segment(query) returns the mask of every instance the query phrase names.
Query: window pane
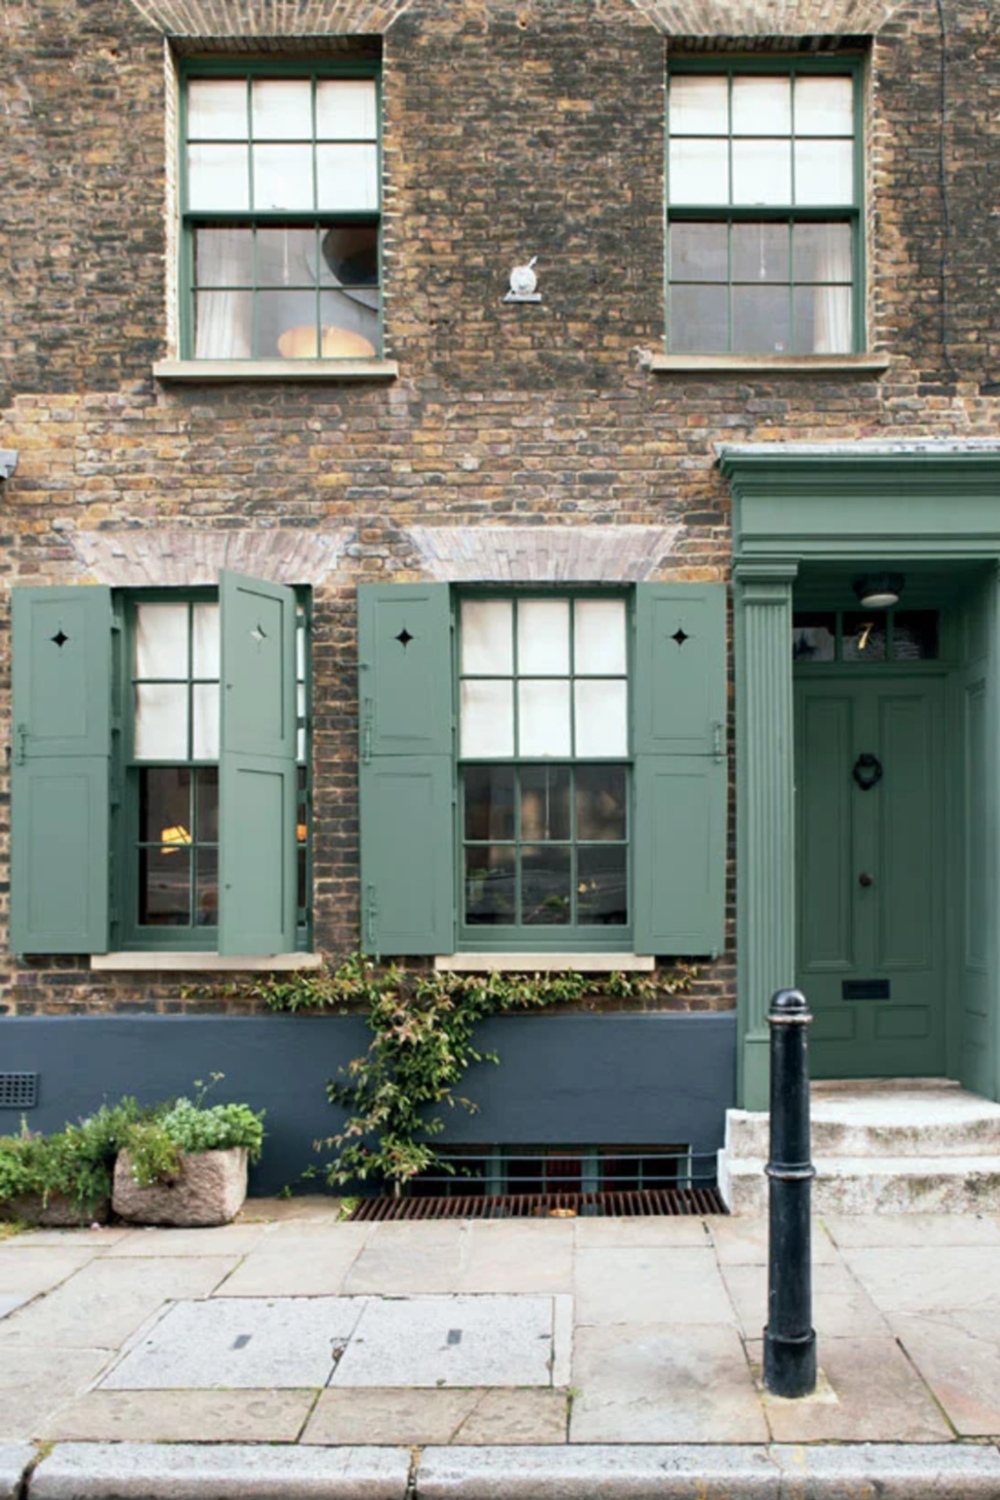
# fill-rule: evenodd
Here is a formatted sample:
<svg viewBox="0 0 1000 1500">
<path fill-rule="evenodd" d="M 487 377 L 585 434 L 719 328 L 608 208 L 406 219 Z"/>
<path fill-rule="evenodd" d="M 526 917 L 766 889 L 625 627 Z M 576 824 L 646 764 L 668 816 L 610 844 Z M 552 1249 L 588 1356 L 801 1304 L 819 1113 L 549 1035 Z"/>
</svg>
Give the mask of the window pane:
<svg viewBox="0 0 1000 1500">
<path fill-rule="evenodd" d="M 790 278 L 789 233 L 788 225 L 768 222 L 734 223 L 732 230 L 733 281 L 754 282 L 787 282 Z"/>
<path fill-rule="evenodd" d="M 570 668 L 569 633 L 569 602 L 565 600 L 524 600 L 519 604 L 517 629 L 518 651 L 518 671 L 520 675 L 568 675 Z"/>
<path fill-rule="evenodd" d="M 743 353 L 782 353 L 791 351 L 790 301 L 787 287 L 753 287 L 740 286 L 733 288 L 733 348 Z"/>
<path fill-rule="evenodd" d="M 773 136 L 789 135 L 791 131 L 791 80 L 788 76 L 746 75 L 734 77 L 732 90 L 733 135 Z"/>
<path fill-rule="evenodd" d="M 267 358 L 278 354 L 286 358 L 318 358 L 319 336 L 315 290 L 261 291 L 257 296 L 257 349 Z"/>
<path fill-rule="evenodd" d="M 570 801 L 570 772 L 568 767 L 523 767 L 520 776 L 521 806 L 521 840 L 544 841 L 567 841 L 571 836 Z"/>
<path fill-rule="evenodd" d="M 187 698 L 188 690 L 185 685 L 143 684 L 135 688 L 134 754 L 137 759 L 178 760 L 186 759 L 188 754 Z"/>
<path fill-rule="evenodd" d="M 323 328 L 322 341 L 322 357 L 327 358 L 370 358 L 375 355 L 379 337 L 379 292 L 367 289 L 358 290 L 324 291 L 320 298 L 320 314 Z"/>
<path fill-rule="evenodd" d="M 580 925 L 624 925 L 628 922 L 626 847 L 583 847 L 578 852 L 577 883 L 577 920 Z"/>
<path fill-rule="evenodd" d="M 215 926 L 218 922 L 218 852 L 214 849 L 200 849 L 196 853 L 195 921 L 198 926 Z"/>
<path fill-rule="evenodd" d="M 670 291 L 670 331 L 669 344 L 671 352 L 690 352 L 721 353 L 728 352 L 729 344 L 728 319 L 728 291 L 726 287 L 674 285 Z"/>
<path fill-rule="evenodd" d="M 836 615 L 832 612 L 797 612 L 793 618 L 793 661 L 802 663 L 832 661 L 836 655 Z"/>
<path fill-rule="evenodd" d="M 675 75 L 671 78 L 669 88 L 670 129 L 672 134 L 703 135 L 724 135 L 728 133 L 728 78 L 724 75 Z"/>
<path fill-rule="evenodd" d="M 256 145 L 253 152 L 254 192 L 254 207 L 261 211 L 282 210 L 308 210 L 314 208 L 313 171 L 313 147 L 306 145 Z"/>
<path fill-rule="evenodd" d="M 733 204 L 765 205 L 786 204 L 791 203 L 791 168 L 790 145 L 789 141 L 755 140 L 733 140 Z"/>
<path fill-rule="evenodd" d="M 526 925 L 565 925 L 571 921 L 571 851 L 565 847 L 545 845 L 537 847 L 525 846 L 522 851 L 522 875 L 521 879 L 522 901 L 521 920 Z"/>
<path fill-rule="evenodd" d="M 461 605 L 461 670 L 463 674 L 511 675 L 513 671 L 513 610 L 510 600 L 481 600 L 465 599 Z"/>
<path fill-rule="evenodd" d="M 464 830 L 466 839 L 486 842 L 490 840 L 513 840 L 515 836 L 514 797 L 514 771 L 512 767 L 475 766 L 466 768 L 463 776 L 464 790 Z"/>
<path fill-rule="evenodd" d="M 139 774 L 139 836 L 141 842 L 164 844 L 168 849 L 189 844 L 192 838 L 190 803 L 191 773 L 185 767 L 143 769 Z"/>
<path fill-rule="evenodd" d="M 320 81 L 317 86 L 317 137 L 335 140 L 375 140 L 377 136 L 376 91 L 374 79 L 344 79 Z"/>
<path fill-rule="evenodd" d="M 253 295 L 251 291 L 240 292 L 229 291 L 225 292 L 199 292 L 194 300 L 195 322 L 195 358 L 237 359 L 250 357 L 252 352 L 253 308 Z"/>
<path fill-rule="evenodd" d="M 579 756 L 625 756 L 628 750 L 627 729 L 627 683 L 622 679 L 579 679 L 574 683 L 575 703 L 575 753 Z"/>
<path fill-rule="evenodd" d="M 307 711 L 306 688 L 304 683 L 300 682 L 296 684 L 296 715 L 297 719 L 296 742 L 296 760 L 301 763 L 305 761 L 306 739 L 306 723 Z"/>
<path fill-rule="evenodd" d="M 252 113 L 254 137 L 259 140 L 312 140 L 311 80 L 307 79 L 274 79 L 270 80 L 255 80 L 252 87 Z"/>
<path fill-rule="evenodd" d="M 244 210 L 249 208 L 248 150 L 245 145 L 193 145 L 188 146 L 188 205 L 192 210 L 209 211 Z"/>
<path fill-rule="evenodd" d="M 603 840 L 625 841 L 626 836 L 627 778 L 625 768 L 612 766 L 581 766 L 576 769 L 576 800 L 577 836 L 580 841 Z"/>
<path fill-rule="evenodd" d="M 273 228 L 260 228 L 257 233 L 257 248 L 256 277 L 258 285 L 270 287 L 314 287 L 317 279 L 317 238 L 314 228 L 284 226 Z"/>
<path fill-rule="evenodd" d="M 726 204 L 729 200 L 729 146 L 727 140 L 675 139 L 670 141 L 669 164 L 669 196 L 671 203 L 710 204 Z"/>
<path fill-rule="evenodd" d="M 513 849 L 505 846 L 493 847 L 474 846 L 465 848 L 465 922 L 474 925 L 487 925 L 491 924 L 514 925 L 517 919 L 516 906 L 516 861 Z"/>
<path fill-rule="evenodd" d="M 466 757 L 482 758 L 491 757 L 507 757 L 514 754 L 513 687 L 511 681 L 465 680 L 461 688 L 461 754 Z"/>
<path fill-rule="evenodd" d="M 570 756 L 571 750 L 569 682 L 550 679 L 528 679 L 519 681 L 518 688 L 519 720 L 518 753 L 523 756 Z"/>
<path fill-rule="evenodd" d="M 849 77 L 800 77 L 795 81 L 795 130 L 797 135 L 852 135 L 854 126 L 854 99 L 853 80 Z"/>
<path fill-rule="evenodd" d="M 797 282 L 812 281 L 849 283 L 852 279 L 852 239 L 851 226 L 846 223 L 799 223 L 793 227 L 794 278 Z"/>
<path fill-rule="evenodd" d="M 198 843 L 214 843 L 218 841 L 218 769 L 210 767 L 200 767 L 195 774 L 196 831 Z"/>
<path fill-rule="evenodd" d="M 363 287 L 376 286 L 378 282 L 378 234 L 374 225 L 346 225 L 330 227 L 323 236 L 321 246 L 320 280 L 350 287 Z"/>
<path fill-rule="evenodd" d="M 574 667 L 577 674 L 589 675 L 625 673 L 627 669 L 626 654 L 626 621 L 625 602 L 621 599 L 582 599 L 575 602 L 574 611 Z"/>
<path fill-rule="evenodd" d="M 192 689 L 193 711 L 192 759 L 200 760 L 216 760 L 219 756 L 219 683 L 206 684 L 195 684 Z"/>
<path fill-rule="evenodd" d="M 842 651 L 843 660 L 862 662 L 885 661 L 887 652 L 886 614 L 877 612 L 852 612 L 845 615 L 843 620 Z"/>
<path fill-rule="evenodd" d="M 795 330 L 795 350 L 799 353 L 849 353 L 853 346 L 851 289 L 847 287 L 796 287 L 794 294 Z"/>
<path fill-rule="evenodd" d="M 188 610 L 186 604 L 139 604 L 136 613 L 135 653 L 135 677 L 142 679 L 149 678 L 186 680 L 188 675 Z"/>
<path fill-rule="evenodd" d="M 220 227 L 197 228 L 194 235 L 194 279 L 197 286 L 251 286 L 253 279 L 253 239 L 251 229 Z"/>
<path fill-rule="evenodd" d="M 248 137 L 247 96 L 246 79 L 191 79 L 187 91 L 187 131 L 189 139 L 239 140 Z"/>
<path fill-rule="evenodd" d="M 164 926 L 190 926 L 190 893 L 191 849 L 165 846 L 139 850 L 139 905 L 138 920 L 141 925 Z"/>
<path fill-rule="evenodd" d="M 670 275 L 673 280 L 727 281 L 728 276 L 728 226 L 724 224 L 676 223 L 670 226 Z"/>
<path fill-rule="evenodd" d="M 795 142 L 795 157 L 796 203 L 802 205 L 852 203 L 854 198 L 853 147 L 851 141 L 817 141 L 807 140 Z"/>
<path fill-rule="evenodd" d="M 895 660 L 937 659 L 938 655 L 938 615 L 934 610 L 896 612 L 893 619 L 892 642 L 892 655 Z"/>
<path fill-rule="evenodd" d="M 195 604 L 192 612 L 193 636 L 193 675 L 197 678 L 218 679 L 220 671 L 219 636 L 219 606 L 213 603 Z"/>
<path fill-rule="evenodd" d="M 377 210 L 379 201 L 377 159 L 377 147 L 362 144 L 322 145 L 316 147 L 317 171 L 317 204 L 322 209 L 336 209 L 343 212 L 367 212 Z"/>
</svg>

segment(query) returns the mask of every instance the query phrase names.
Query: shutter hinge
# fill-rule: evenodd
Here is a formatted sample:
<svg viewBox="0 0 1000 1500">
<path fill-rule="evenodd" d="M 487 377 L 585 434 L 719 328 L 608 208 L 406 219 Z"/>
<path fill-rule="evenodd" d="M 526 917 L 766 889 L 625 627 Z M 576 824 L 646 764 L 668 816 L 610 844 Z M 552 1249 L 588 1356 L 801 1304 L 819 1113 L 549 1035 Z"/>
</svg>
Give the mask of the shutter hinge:
<svg viewBox="0 0 1000 1500">
<path fill-rule="evenodd" d="M 363 916 L 363 922 L 365 938 L 365 945 L 368 951 L 373 952 L 377 961 L 380 956 L 375 950 L 377 933 L 377 895 L 375 883 L 368 883 L 365 888 L 365 894 Z"/>
<path fill-rule="evenodd" d="M 15 764 L 23 766 L 26 762 L 27 754 L 28 726 L 21 722 L 15 729 Z"/>
<path fill-rule="evenodd" d="M 372 698 L 366 696 L 362 701 L 361 728 L 361 758 L 363 764 L 370 764 L 372 757 L 373 712 L 374 706 Z"/>
<path fill-rule="evenodd" d="M 712 726 L 713 730 L 713 757 L 716 763 L 720 763 L 725 759 L 724 746 L 724 725 L 722 721 L 715 721 Z"/>
</svg>

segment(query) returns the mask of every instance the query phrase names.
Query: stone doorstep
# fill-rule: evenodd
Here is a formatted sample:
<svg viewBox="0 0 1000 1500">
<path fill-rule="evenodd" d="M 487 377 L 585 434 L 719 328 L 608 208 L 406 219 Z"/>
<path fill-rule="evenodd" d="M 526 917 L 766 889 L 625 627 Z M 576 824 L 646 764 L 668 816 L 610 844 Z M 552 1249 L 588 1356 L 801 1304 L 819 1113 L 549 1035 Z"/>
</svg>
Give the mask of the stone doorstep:
<svg viewBox="0 0 1000 1500">
<path fill-rule="evenodd" d="M 1000 1156 L 946 1157 L 932 1156 L 816 1158 L 811 1198 L 813 1212 L 820 1214 L 915 1213 L 1000 1213 Z M 766 1214 L 768 1197 L 765 1158 L 728 1158 L 719 1152 L 719 1189 L 731 1215 Z"/>
</svg>

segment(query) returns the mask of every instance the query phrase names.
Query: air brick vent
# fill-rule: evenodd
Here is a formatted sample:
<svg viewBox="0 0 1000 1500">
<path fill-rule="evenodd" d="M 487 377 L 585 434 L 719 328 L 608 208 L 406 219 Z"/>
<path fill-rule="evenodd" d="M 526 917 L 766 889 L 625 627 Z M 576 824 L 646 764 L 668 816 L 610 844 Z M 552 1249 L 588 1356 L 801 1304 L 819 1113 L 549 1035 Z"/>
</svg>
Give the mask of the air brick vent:
<svg viewBox="0 0 1000 1500">
<path fill-rule="evenodd" d="M 36 1106 L 38 1094 L 38 1074 L 34 1072 L 0 1072 L 0 1108 L 19 1109 L 29 1109 Z"/>
</svg>

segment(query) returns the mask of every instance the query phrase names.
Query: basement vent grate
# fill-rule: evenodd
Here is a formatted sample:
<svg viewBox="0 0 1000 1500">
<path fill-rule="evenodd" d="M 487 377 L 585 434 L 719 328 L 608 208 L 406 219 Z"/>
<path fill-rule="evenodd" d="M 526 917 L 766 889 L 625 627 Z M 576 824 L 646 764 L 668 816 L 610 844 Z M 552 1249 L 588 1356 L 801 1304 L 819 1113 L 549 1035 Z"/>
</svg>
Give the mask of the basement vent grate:
<svg viewBox="0 0 1000 1500">
<path fill-rule="evenodd" d="M 38 1094 L 38 1074 L 34 1072 L 0 1072 L 0 1108 L 29 1109 L 36 1106 Z"/>
<path fill-rule="evenodd" d="M 726 1214 L 726 1209 L 715 1187 L 697 1187 L 677 1189 L 654 1189 L 619 1192 L 502 1194 L 494 1196 L 462 1195 L 443 1197 L 413 1197 L 375 1196 L 363 1198 L 350 1216 L 353 1221 L 537 1218 L 691 1216 Z"/>
</svg>

